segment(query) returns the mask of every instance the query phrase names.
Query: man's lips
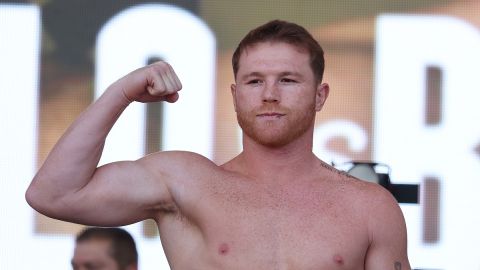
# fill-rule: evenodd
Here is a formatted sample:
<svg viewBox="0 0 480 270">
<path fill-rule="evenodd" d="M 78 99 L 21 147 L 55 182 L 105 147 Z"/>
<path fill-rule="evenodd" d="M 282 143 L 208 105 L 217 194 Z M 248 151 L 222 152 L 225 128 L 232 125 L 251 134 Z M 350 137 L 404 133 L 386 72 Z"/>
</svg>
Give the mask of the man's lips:
<svg viewBox="0 0 480 270">
<path fill-rule="evenodd" d="M 285 114 L 277 112 L 263 112 L 265 113 L 261 113 L 257 114 L 257 117 L 268 118 L 279 118 L 285 115 Z"/>
</svg>

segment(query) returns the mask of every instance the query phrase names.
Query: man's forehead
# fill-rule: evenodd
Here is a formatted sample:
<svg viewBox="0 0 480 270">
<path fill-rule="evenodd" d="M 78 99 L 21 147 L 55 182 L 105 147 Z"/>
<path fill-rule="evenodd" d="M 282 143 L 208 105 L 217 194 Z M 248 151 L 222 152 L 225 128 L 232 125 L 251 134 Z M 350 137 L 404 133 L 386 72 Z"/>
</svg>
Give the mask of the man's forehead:
<svg viewBox="0 0 480 270">
<path fill-rule="evenodd" d="M 111 246 L 111 241 L 106 239 L 96 238 L 91 238 L 93 239 L 84 240 L 76 243 L 76 245 L 75 249 L 78 250 L 86 249 L 98 251 L 98 252 L 103 251 L 109 251 Z"/>
<path fill-rule="evenodd" d="M 286 74 L 301 74 L 312 70 L 309 63 L 310 57 L 305 54 L 305 50 L 298 50 L 298 48 L 287 43 L 277 43 L 268 44 L 264 43 L 256 44 L 256 46 L 247 48 L 242 54 L 239 59 L 238 72 L 242 74 L 242 76 L 259 75 L 264 72 L 272 72 Z M 295 51 L 292 53 L 287 52 L 291 49 Z"/>
<path fill-rule="evenodd" d="M 299 45 L 282 41 L 273 40 L 271 41 L 262 41 L 254 43 L 249 45 L 244 48 L 240 55 L 240 60 L 243 56 L 247 56 L 249 53 L 258 49 L 261 47 L 265 47 L 266 46 L 270 47 L 278 45 L 280 46 L 285 45 L 291 49 L 294 50 L 299 53 L 307 53 L 308 55 L 308 50 L 305 48 Z"/>
</svg>

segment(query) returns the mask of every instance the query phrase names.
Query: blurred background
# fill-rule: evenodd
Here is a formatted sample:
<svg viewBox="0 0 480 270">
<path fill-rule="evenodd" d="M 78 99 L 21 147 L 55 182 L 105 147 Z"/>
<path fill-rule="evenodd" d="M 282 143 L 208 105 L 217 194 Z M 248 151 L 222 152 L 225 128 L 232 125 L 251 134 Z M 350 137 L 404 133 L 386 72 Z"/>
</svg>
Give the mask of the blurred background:
<svg viewBox="0 0 480 270">
<path fill-rule="evenodd" d="M 325 50 L 326 66 L 324 81 L 330 84 L 330 95 L 324 108 L 317 116 L 313 151 L 324 161 L 336 165 L 351 161 L 379 162 L 388 165 L 390 182 L 415 186 L 418 190 L 416 202 L 399 202 L 406 218 L 409 237 L 409 255 L 412 267 L 420 269 L 480 269 L 480 198 L 477 194 L 480 184 L 480 110 L 477 104 L 480 97 L 480 1 L 438 0 L 301 1 L 297 0 L 242 1 L 201 0 L 197 1 L 69 0 L 41 0 L 37 1 L 0 1 L 0 269 L 69 269 L 73 248 L 73 238 L 82 226 L 50 219 L 35 212 L 25 202 L 24 193 L 31 179 L 55 143 L 71 122 L 111 83 L 133 69 L 162 58 L 171 63 L 184 85 L 178 104 L 137 104 L 128 109 L 109 137 L 102 162 L 124 159 L 133 159 L 158 150 L 180 149 L 199 152 L 221 165 L 241 151 L 241 133 L 237 124 L 230 94 L 230 86 L 234 81 L 231 66 L 231 56 L 238 42 L 251 29 L 272 19 L 288 20 L 302 25 L 312 33 Z M 141 269 L 168 269 L 155 224 L 148 221 L 126 227 L 138 241 Z"/>
</svg>

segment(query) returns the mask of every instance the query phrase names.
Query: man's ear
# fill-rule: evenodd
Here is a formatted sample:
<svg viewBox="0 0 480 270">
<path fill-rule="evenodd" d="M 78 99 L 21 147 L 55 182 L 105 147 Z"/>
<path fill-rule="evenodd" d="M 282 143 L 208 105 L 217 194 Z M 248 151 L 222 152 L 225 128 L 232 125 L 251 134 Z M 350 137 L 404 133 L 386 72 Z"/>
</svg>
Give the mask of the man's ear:
<svg viewBox="0 0 480 270">
<path fill-rule="evenodd" d="M 329 94 L 329 85 L 326 83 L 322 83 L 317 86 L 316 92 L 315 105 L 315 109 L 317 112 L 321 110 Z"/>
<path fill-rule="evenodd" d="M 233 100 L 233 104 L 234 106 L 235 112 L 237 111 L 236 96 L 236 86 L 235 84 L 231 84 L 231 92 Z"/>
</svg>

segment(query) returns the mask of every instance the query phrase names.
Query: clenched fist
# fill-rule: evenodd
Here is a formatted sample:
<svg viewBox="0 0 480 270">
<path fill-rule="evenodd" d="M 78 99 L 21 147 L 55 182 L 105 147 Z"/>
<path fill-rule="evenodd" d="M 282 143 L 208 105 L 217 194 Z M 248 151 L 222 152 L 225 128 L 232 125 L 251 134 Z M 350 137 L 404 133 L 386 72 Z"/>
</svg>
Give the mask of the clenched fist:
<svg viewBox="0 0 480 270">
<path fill-rule="evenodd" d="M 181 83 L 173 69 L 167 62 L 160 61 L 138 69 L 130 73 L 113 84 L 122 89 L 124 97 L 130 102 L 136 101 L 141 102 L 149 102 L 166 101 L 172 103 L 178 100 L 178 91 L 180 91 L 182 87 Z"/>
</svg>

